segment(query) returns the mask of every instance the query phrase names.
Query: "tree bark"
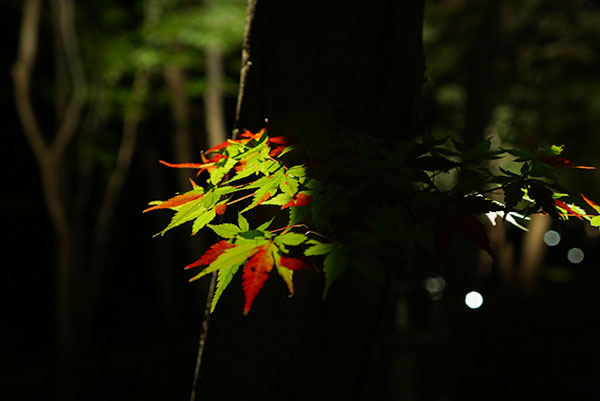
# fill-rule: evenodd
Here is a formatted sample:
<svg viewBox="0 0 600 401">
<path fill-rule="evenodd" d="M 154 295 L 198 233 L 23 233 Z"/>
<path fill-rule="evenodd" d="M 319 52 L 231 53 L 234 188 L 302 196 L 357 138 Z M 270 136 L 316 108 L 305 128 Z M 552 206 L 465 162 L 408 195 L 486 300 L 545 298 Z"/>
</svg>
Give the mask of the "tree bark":
<svg viewBox="0 0 600 401">
<path fill-rule="evenodd" d="M 423 4 L 419 1 L 381 1 L 368 5 L 356 0 L 324 2 L 314 0 L 297 3 L 259 0 L 249 2 L 253 18 L 244 49 L 241 92 L 239 98 L 237 128 L 256 131 L 264 126 L 264 119 L 268 118 L 270 135 L 327 143 L 327 138 L 334 132 L 353 131 L 375 136 L 406 137 L 418 127 L 418 103 L 423 73 L 421 38 Z M 234 279 L 213 316 L 201 373 L 200 393 L 203 399 L 286 400 L 385 400 L 407 391 L 398 390 L 386 354 L 404 351 L 390 333 L 391 318 L 395 300 L 388 298 L 377 288 L 351 272 L 346 272 L 331 290 L 326 302 L 322 300 L 322 278 L 313 272 L 299 272 L 295 277 L 296 295 L 288 299 L 286 286 L 274 280 L 267 281 L 249 316 L 241 315 L 242 299 L 239 276 Z"/>
</svg>

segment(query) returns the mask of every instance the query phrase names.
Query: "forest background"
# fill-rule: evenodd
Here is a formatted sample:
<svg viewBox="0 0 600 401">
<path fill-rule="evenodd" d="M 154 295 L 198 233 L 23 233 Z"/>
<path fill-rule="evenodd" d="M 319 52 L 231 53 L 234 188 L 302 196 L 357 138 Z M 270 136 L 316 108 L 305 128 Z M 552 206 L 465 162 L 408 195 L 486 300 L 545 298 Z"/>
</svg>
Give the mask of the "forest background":
<svg viewBox="0 0 600 401">
<path fill-rule="evenodd" d="M 6 357 L 2 358 L 3 393 L 15 400 L 52 399 L 185 399 L 189 395 L 208 282 L 189 283 L 183 267 L 203 253 L 210 238 L 192 238 L 184 229 L 159 239 L 151 237 L 163 227 L 167 216 L 142 216 L 147 202 L 187 188 L 185 177 L 158 164 L 159 159 L 177 162 L 197 161 L 201 150 L 221 140 L 207 136 L 208 132 L 230 135 L 237 99 L 246 2 L 239 0 L 198 1 L 78 2 L 72 15 L 52 2 L 41 2 L 40 34 L 30 93 L 40 130 L 45 139 L 70 137 L 60 148 L 61 163 L 42 162 L 18 116 L 19 93 L 15 79 L 24 6 L 33 1 L 2 1 L 0 17 L 5 41 L 0 99 L 5 112 L 2 154 L 8 168 L 1 202 L 7 236 L 3 241 L 5 274 Z M 484 262 L 472 269 L 465 285 L 484 294 L 484 306 L 477 310 L 463 309 L 459 322 L 450 322 L 440 313 L 444 292 L 422 289 L 423 306 L 416 324 L 404 325 L 400 304 L 395 347 L 399 355 L 417 363 L 391 367 L 399 382 L 388 391 L 402 399 L 481 399 L 481 393 L 493 392 L 493 397 L 515 399 L 516 395 L 575 393 L 600 399 L 598 329 L 593 323 L 600 317 L 595 297 L 600 280 L 598 234 L 575 221 L 558 228 L 543 220 L 531 236 L 509 226 L 490 234 L 503 253 L 498 263 Z M 439 138 L 449 133 L 469 144 L 491 135 L 498 144 L 520 143 L 524 134 L 549 143 L 565 143 L 568 158 L 590 165 L 600 165 L 600 58 L 600 8 L 587 1 L 470 2 L 453 0 L 426 2 L 423 38 L 426 65 L 422 113 L 426 131 Z M 48 212 L 53 190 L 71 216 L 67 235 L 78 256 L 71 262 L 69 300 L 61 299 L 60 223 Z M 565 171 L 562 178 L 575 190 L 600 200 L 599 174 Z M 541 237 L 550 227 L 562 233 L 559 245 L 546 248 Z M 435 366 L 439 355 L 461 353 L 454 367 Z M 584 250 L 583 262 L 572 265 L 565 256 L 573 246 Z M 61 301 L 71 305 L 71 322 L 60 321 Z M 64 372 L 65 353 L 77 370 Z M 56 185 L 45 186 L 56 168 Z M 68 135 L 70 119 L 78 119 Z"/>
</svg>

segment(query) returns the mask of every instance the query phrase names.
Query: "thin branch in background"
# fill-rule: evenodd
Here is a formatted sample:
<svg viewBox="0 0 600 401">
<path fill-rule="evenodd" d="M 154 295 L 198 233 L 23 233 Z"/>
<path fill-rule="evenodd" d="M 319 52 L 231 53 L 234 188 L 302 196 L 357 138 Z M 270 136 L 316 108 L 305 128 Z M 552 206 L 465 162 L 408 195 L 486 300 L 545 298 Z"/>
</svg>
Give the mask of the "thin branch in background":
<svg viewBox="0 0 600 401">
<path fill-rule="evenodd" d="M 135 74 L 125 112 L 121 142 L 118 149 L 116 166 L 109 179 L 105 193 L 101 204 L 94 235 L 91 263 L 91 298 L 94 299 L 102 283 L 105 270 L 104 258 L 108 240 L 108 236 L 118 199 L 123 187 L 130 168 L 136 145 L 139 125 L 143 115 L 143 105 L 147 98 L 149 83 L 152 73 L 148 67 L 140 66 Z M 160 16 L 160 8 L 156 0 L 146 0 L 144 14 L 145 24 L 151 25 L 157 23 Z"/>
<path fill-rule="evenodd" d="M 97 219 L 91 263 L 92 277 L 90 281 L 97 290 L 92 290 L 92 294 L 96 294 L 98 289 L 101 285 L 104 274 L 104 257 L 108 240 L 108 236 L 118 199 L 123 187 L 130 168 L 137 140 L 138 129 L 142 116 L 143 104 L 147 97 L 148 85 L 150 76 L 150 72 L 144 69 L 137 72 L 134 78 L 125 113 L 122 136 L 117 155 L 117 162 L 115 168 L 110 176 Z"/>
<path fill-rule="evenodd" d="M 245 90 L 245 85 L 247 80 L 247 76 L 252 63 L 250 59 L 251 57 L 251 50 L 250 43 L 252 22 L 254 18 L 256 8 L 257 0 L 248 0 L 247 11 L 244 32 L 244 38 L 242 50 L 242 57 L 238 95 L 235 118 L 235 127 L 233 135 L 235 139 L 239 133 L 239 123 Z"/>
<path fill-rule="evenodd" d="M 210 47 L 205 51 L 206 65 L 207 88 L 205 98 L 205 111 L 206 127 L 208 138 L 208 146 L 212 147 L 226 140 L 225 120 L 223 106 L 222 80 L 223 76 L 223 57 L 219 48 Z M 217 279 L 217 272 L 212 272 L 208 291 L 200 336 L 191 394 L 190 401 L 195 401 L 198 387 L 201 363 L 209 328 L 210 308 Z M 250 65 L 250 50 L 249 41 L 250 29 L 254 16 L 254 12 L 256 5 L 256 0 L 248 0 L 247 11 L 244 33 L 244 43 L 242 53 L 242 66 L 235 120 L 235 127 L 238 123 L 247 71 Z M 212 0 L 204 0 L 204 7 L 209 8 L 212 4 Z M 237 137 L 237 129 L 232 136 Z"/>
</svg>

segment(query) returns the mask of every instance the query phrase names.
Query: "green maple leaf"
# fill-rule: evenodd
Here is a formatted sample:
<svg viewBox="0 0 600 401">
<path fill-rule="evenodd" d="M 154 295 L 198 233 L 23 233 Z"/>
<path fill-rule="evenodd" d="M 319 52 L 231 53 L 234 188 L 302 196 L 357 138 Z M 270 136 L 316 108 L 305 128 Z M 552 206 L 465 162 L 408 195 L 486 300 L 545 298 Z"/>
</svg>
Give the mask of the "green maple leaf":
<svg viewBox="0 0 600 401">
<path fill-rule="evenodd" d="M 208 225 L 208 227 L 212 229 L 215 233 L 221 237 L 226 238 L 232 238 L 241 232 L 239 227 L 233 224 L 229 223 L 225 223 L 218 225 Z"/>
<path fill-rule="evenodd" d="M 199 198 L 180 207 L 172 218 L 168 226 L 157 235 L 162 235 L 169 230 L 197 218 L 207 210 L 203 205 L 204 198 Z"/>
<path fill-rule="evenodd" d="M 267 243 L 269 241 L 264 239 L 260 239 L 258 240 L 245 241 L 241 243 L 236 243 L 236 246 L 228 249 L 222 253 L 200 273 L 190 279 L 190 281 L 194 281 L 215 271 L 230 268 L 236 265 L 238 266 L 245 262 L 256 250 L 256 248 Z"/>
<path fill-rule="evenodd" d="M 329 253 L 327 255 L 324 261 L 325 285 L 323 294 L 323 298 L 326 298 L 328 292 L 331 285 L 346 269 L 349 261 L 347 255 L 345 251 L 342 247 L 338 245 Z"/>
<path fill-rule="evenodd" d="M 193 223 L 192 230 L 192 235 L 194 235 L 201 229 L 211 222 L 216 216 L 216 213 L 213 207 L 212 209 L 205 211 L 196 218 Z"/>
<path fill-rule="evenodd" d="M 238 213 L 238 225 L 240 229 L 241 232 L 244 232 L 249 230 L 250 229 L 249 224 L 246 218 L 240 213 Z"/>
<path fill-rule="evenodd" d="M 281 193 L 261 203 L 263 205 L 274 205 L 281 206 L 291 201 L 293 197 L 285 193 Z"/>
<path fill-rule="evenodd" d="M 282 234 L 274 238 L 274 242 L 277 244 L 292 246 L 297 246 L 308 240 L 306 236 L 298 233 L 288 232 L 289 233 Z"/>
<path fill-rule="evenodd" d="M 222 294 L 225 289 L 229 284 L 243 262 L 238 263 L 230 265 L 229 267 L 221 268 L 218 272 L 216 287 L 214 295 L 211 304 L 210 312 L 213 312 Z"/>
<path fill-rule="evenodd" d="M 277 271 L 280 276 L 286 284 L 290 293 L 290 297 L 294 295 L 293 278 L 293 271 L 285 267 L 281 266 L 281 254 L 277 248 L 273 247 L 272 251 L 273 253 L 273 257 Z"/>
</svg>

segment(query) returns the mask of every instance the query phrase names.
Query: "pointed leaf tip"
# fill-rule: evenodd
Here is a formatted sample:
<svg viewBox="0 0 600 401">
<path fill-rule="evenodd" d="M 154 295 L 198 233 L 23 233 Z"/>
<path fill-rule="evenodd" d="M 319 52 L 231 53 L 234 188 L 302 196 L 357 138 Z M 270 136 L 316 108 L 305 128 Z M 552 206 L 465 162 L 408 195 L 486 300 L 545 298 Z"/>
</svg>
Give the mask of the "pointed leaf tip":
<svg viewBox="0 0 600 401">
<path fill-rule="evenodd" d="M 242 278 L 243 284 L 243 288 L 245 295 L 244 315 L 247 315 L 258 293 L 261 289 L 269 274 L 273 267 L 274 259 L 270 249 L 271 244 L 266 244 L 259 247 L 257 252 L 249 259 L 244 268 Z"/>
</svg>

